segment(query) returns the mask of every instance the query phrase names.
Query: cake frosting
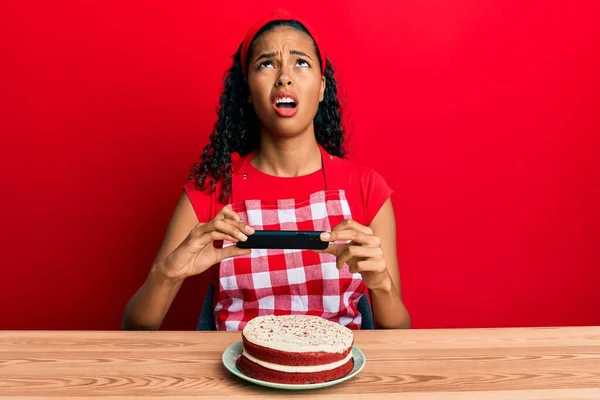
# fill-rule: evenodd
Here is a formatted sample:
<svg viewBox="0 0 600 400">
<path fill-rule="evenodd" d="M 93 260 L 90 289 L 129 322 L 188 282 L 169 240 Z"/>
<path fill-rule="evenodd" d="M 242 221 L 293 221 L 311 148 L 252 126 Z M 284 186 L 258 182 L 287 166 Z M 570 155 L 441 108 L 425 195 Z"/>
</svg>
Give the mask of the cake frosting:
<svg viewBox="0 0 600 400">
<path fill-rule="evenodd" d="M 293 383 L 300 384 L 324 382 L 342 377 L 350 372 L 354 364 L 352 349 L 354 338 L 353 332 L 340 324 L 316 316 L 300 315 L 287 315 L 285 316 L 263 316 L 257 317 L 248 322 L 242 331 L 243 351 L 237 363 L 239 369 L 247 375 L 262 380 L 281 383 Z"/>
<path fill-rule="evenodd" d="M 253 319 L 247 323 L 243 330 L 243 335 L 246 340 L 254 344 L 275 350 L 286 351 L 292 351 L 297 353 L 310 352 L 346 353 L 353 343 L 353 334 L 351 330 L 338 323 L 332 322 L 320 317 L 307 315 L 286 315 L 284 316 L 261 316 Z"/>
</svg>

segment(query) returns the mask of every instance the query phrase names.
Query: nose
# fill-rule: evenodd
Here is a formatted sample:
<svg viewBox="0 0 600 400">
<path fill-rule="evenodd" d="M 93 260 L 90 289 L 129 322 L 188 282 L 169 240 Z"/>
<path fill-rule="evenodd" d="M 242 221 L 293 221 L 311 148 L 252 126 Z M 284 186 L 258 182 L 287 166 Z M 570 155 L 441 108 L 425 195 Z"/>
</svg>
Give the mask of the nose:
<svg viewBox="0 0 600 400">
<path fill-rule="evenodd" d="M 276 82 L 276 87 L 289 86 L 293 85 L 292 84 L 292 81 L 289 79 L 280 77 Z"/>
<path fill-rule="evenodd" d="M 276 87 L 289 86 L 290 86 L 294 83 L 292 83 L 292 79 L 287 69 L 288 68 L 282 68 L 281 72 L 276 81 L 275 84 Z"/>
</svg>

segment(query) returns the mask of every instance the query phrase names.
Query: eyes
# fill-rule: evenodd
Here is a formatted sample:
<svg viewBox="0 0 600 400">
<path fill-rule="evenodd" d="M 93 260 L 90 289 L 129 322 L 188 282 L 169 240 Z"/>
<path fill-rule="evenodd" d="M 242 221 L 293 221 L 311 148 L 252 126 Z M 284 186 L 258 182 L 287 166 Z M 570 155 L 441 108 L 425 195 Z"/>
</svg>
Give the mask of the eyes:
<svg viewBox="0 0 600 400">
<path fill-rule="evenodd" d="M 296 62 L 295 66 L 297 67 L 306 68 L 310 68 L 310 64 L 305 60 L 299 58 Z M 259 69 L 269 68 L 273 68 L 275 67 L 273 62 L 271 61 L 265 61 L 259 65 Z"/>
</svg>

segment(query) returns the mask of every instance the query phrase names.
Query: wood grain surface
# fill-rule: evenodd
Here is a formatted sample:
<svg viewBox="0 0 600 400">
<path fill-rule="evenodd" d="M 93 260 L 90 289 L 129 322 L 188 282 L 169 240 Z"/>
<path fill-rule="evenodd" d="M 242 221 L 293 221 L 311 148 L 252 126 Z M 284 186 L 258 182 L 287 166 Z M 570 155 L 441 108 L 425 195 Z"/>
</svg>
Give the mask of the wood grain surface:
<svg viewBox="0 0 600 400">
<path fill-rule="evenodd" d="M 328 388 L 314 391 L 289 392 L 255 386 L 232 375 L 222 366 L 221 357 L 227 346 L 240 339 L 240 333 L 210 332 L 29 331 L 0 331 L 0 398 L 45 398 L 49 399 L 76 398 L 113 399 L 143 398 L 148 399 L 235 398 L 254 399 L 288 397 L 330 399 L 514 399 L 600 399 L 600 327 L 572 327 L 564 328 L 358 331 L 355 343 L 366 355 L 366 366 L 360 374 L 347 382 Z"/>
</svg>

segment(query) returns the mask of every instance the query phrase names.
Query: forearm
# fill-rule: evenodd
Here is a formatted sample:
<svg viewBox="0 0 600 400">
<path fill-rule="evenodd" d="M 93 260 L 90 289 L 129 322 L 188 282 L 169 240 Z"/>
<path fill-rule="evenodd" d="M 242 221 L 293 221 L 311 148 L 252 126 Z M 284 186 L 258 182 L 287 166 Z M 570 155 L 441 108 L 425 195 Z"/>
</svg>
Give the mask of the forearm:
<svg viewBox="0 0 600 400">
<path fill-rule="evenodd" d="M 158 266 L 153 266 L 145 282 L 132 297 L 127 305 L 123 316 L 122 325 L 122 329 L 127 330 L 155 330 L 159 329 L 183 281 L 179 280 L 176 281 L 165 278 L 160 272 Z"/>
<path fill-rule="evenodd" d="M 375 327 L 383 329 L 409 329 L 411 323 L 409 314 L 401 299 L 399 289 L 397 289 L 390 278 L 386 284 L 376 289 L 370 290 L 373 309 Z"/>
</svg>

